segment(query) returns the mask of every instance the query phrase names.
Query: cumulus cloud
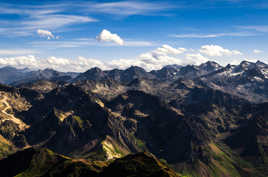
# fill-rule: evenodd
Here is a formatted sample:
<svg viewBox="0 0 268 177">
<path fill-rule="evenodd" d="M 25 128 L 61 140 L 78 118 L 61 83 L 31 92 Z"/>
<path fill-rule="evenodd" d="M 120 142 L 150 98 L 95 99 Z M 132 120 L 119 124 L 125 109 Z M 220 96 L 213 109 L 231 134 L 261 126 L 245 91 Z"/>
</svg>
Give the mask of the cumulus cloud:
<svg viewBox="0 0 268 177">
<path fill-rule="evenodd" d="M 51 31 L 39 29 L 38 28 L 37 33 L 40 37 L 44 37 L 48 39 L 48 40 L 52 39 L 56 38 L 55 37 Z"/>
<path fill-rule="evenodd" d="M 114 33 L 114 34 L 109 31 L 105 29 L 99 34 L 100 35 L 96 37 L 98 41 L 111 42 L 115 43 L 119 45 L 124 45 L 124 40 L 118 35 Z"/>
<path fill-rule="evenodd" d="M 199 51 L 201 51 L 199 52 L 208 56 L 215 57 L 227 56 L 238 55 L 242 55 L 242 53 L 240 51 L 236 50 L 232 50 L 226 49 L 218 45 L 203 45 Z"/>
<path fill-rule="evenodd" d="M 263 52 L 263 51 L 256 49 L 255 50 L 254 48 L 253 53 L 258 54 Z"/>
</svg>

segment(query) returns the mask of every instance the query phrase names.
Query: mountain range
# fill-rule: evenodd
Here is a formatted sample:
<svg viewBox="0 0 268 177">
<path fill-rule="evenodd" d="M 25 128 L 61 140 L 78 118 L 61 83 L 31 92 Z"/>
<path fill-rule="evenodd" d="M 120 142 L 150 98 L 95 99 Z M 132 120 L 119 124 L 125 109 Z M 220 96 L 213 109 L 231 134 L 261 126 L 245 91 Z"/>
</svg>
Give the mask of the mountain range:
<svg viewBox="0 0 268 177">
<path fill-rule="evenodd" d="M 255 63 L 244 61 L 237 65 L 222 66 L 215 62 L 210 61 L 199 66 L 193 65 L 182 66 L 176 65 L 168 65 L 159 70 L 155 70 L 148 72 L 141 67 L 133 66 L 124 70 L 117 69 L 104 71 L 99 68 L 93 68 L 83 73 L 64 73 L 49 69 L 34 71 L 9 67 L 0 69 L 0 145 L 0 168 L 4 177 L 17 176 L 107 176 L 115 175 L 120 176 L 176 176 L 199 177 L 268 177 L 268 65 L 259 61 Z"/>
</svg>

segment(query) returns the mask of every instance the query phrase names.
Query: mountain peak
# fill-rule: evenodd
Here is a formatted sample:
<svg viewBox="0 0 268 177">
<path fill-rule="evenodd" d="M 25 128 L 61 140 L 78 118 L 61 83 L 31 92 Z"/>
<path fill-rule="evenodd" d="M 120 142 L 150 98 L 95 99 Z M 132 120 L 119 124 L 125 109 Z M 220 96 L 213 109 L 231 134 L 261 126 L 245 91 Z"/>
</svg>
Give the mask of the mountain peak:
<svg viewBox="0 0 268 177">
<path fill-rule="evenodd" d="M 162 69 L 166 68 L 167 69 L 174 69 L 178 70 L 183 67 L 183 66 L 175 64 L 171 65 L 167 65 L 162 68 Z"/>
<path fill-rule="evenodd" d="M 199 68 L 203 69 L 204 70 L 209 71 L 209 72 L 217 70 L 221 68 L 222 68 L 219 64 L 213 61 L 207 61 L 207 62 L 200 65 Z"/>
<path fill-rule="evenodd" d="M 136 66 L 132 66 L 128 68 L 124 71 L 133 71 L 146 72 L 142 67 Z"/>
<path fill-rule="evenodd" d="M 264 67 L 268 67 L 268 65 L 265 63 L 258 60 L 256 63 L 257 66 L 264 68 Z"/>
<path fill-rule="evenodd" d="M 90 69 L 86 71 L 86 73 L 89 72 L 98 72 L 99 73 L 103 71 L 101 69 L 97 67 L 92 67 L 94 68 L 90 68 Z"/>
</svg>

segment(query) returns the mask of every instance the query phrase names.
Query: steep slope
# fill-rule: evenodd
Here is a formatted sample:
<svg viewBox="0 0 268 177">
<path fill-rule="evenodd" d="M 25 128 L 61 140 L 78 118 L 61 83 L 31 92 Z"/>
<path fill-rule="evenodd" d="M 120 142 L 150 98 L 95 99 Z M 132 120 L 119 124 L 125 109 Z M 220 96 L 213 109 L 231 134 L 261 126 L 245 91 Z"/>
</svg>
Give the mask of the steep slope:
<svg viewBox="0 0 268 177">
<path fill-rule="evenodd" d="M 248 168 L 238 163 L 240 159 L 219 141 L 217 137 L 229 132 L 240 126 L 240 122 L 249 120 L 245 115 L 252 111 L 250 103 L 237 97 L 218 91 L 207 88 L 191 88 L 185 96 L 168 104 L 164 102 L 158 97 L 144 92 L 135 90 L 130 90 L 108 101 L 101 100 L 94 94 L 90 92 L 86 92 L 78 86 L 69 85 L 61 88 L 58 88 L 49 93 L 37 104 L 31 107 L 29 111 L 25 112 L 24 120 L 32 125 L 26 132 L 26 138 L 29 144 L 36 146 L 47 147 L 52 149 L 57 152 L 73 156 L 99 160 L 107 160 L 122 157 L 132 152 L 148 151 L 154 154 L 158 158 L 173 166 L 177 171 L 190 176 L 200 173 L 201 177 L 210 176 L 243 176 L 243 174 L 250 174 L 243 169 Z"/>
<path fill-rule="evenodd" d="M 56 89 L 46 95 L 44 99 L 32 106 L 30 110 L 23 113 L 24 120 L 32 125 L 25 133 L 28 142 L 32 145 L 36 145 L 48 147 L 57 152 L 77 156 L 89 157 L 103 160 L 121 156 L 133 151 L 129 149 L 132 148 L 135 153 L 135 148 L 129 147 L 131 143 L 129 131 L 124 126 L 125 122 L 125 118 L 113 112 L 105 107 L 103 102 L 93 94 L 84 92 L 80 87 L 71 85 Z"/>
<path fill-rule="evenodd" d="M 254 166 L 260 170 L 263 177 L 268 175 L 267 165 L 268 167 L 268 113 L 267 108 L 268 104 L 265 103 L 260 105 L 256 105 L 255 110 L 256 108 L 256 113 L 252 115 L 252 117 L 242 126 L 234 132 L 234 134 L 226 139 L 227 144 L 238 152 L 240 156 L 254 164 Z"/>
</svg>

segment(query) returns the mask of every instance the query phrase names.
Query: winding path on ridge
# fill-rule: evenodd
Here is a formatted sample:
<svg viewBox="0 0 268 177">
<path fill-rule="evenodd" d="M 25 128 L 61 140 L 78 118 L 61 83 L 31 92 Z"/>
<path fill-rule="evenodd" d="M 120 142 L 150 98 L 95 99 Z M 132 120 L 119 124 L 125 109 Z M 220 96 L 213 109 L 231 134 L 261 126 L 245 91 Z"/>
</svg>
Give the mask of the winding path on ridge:
<svg viewBox="0 0 268 177">
<path fill-rule="evenodd" d="M 6 98 L 8 97 L 0 93 L 0 104 L 4 105 L 4 109 L 0 110 L 1 112 L 7 116 L 7 117 L 2 119 L 1 121 L 0 119 L 0 122 L 3 122 L 7 120 L 10 120 L 19 126 L 20 129 L 23 130 L 26 128 L 30 127 L 29 126 L 23 122 L 23 121 L 18 118 L 17 118 L 13 115 L 7 112 L 8 109 L 12 109 L 8 102 L 7 101 L 8 98 Z"/>
</svg>

